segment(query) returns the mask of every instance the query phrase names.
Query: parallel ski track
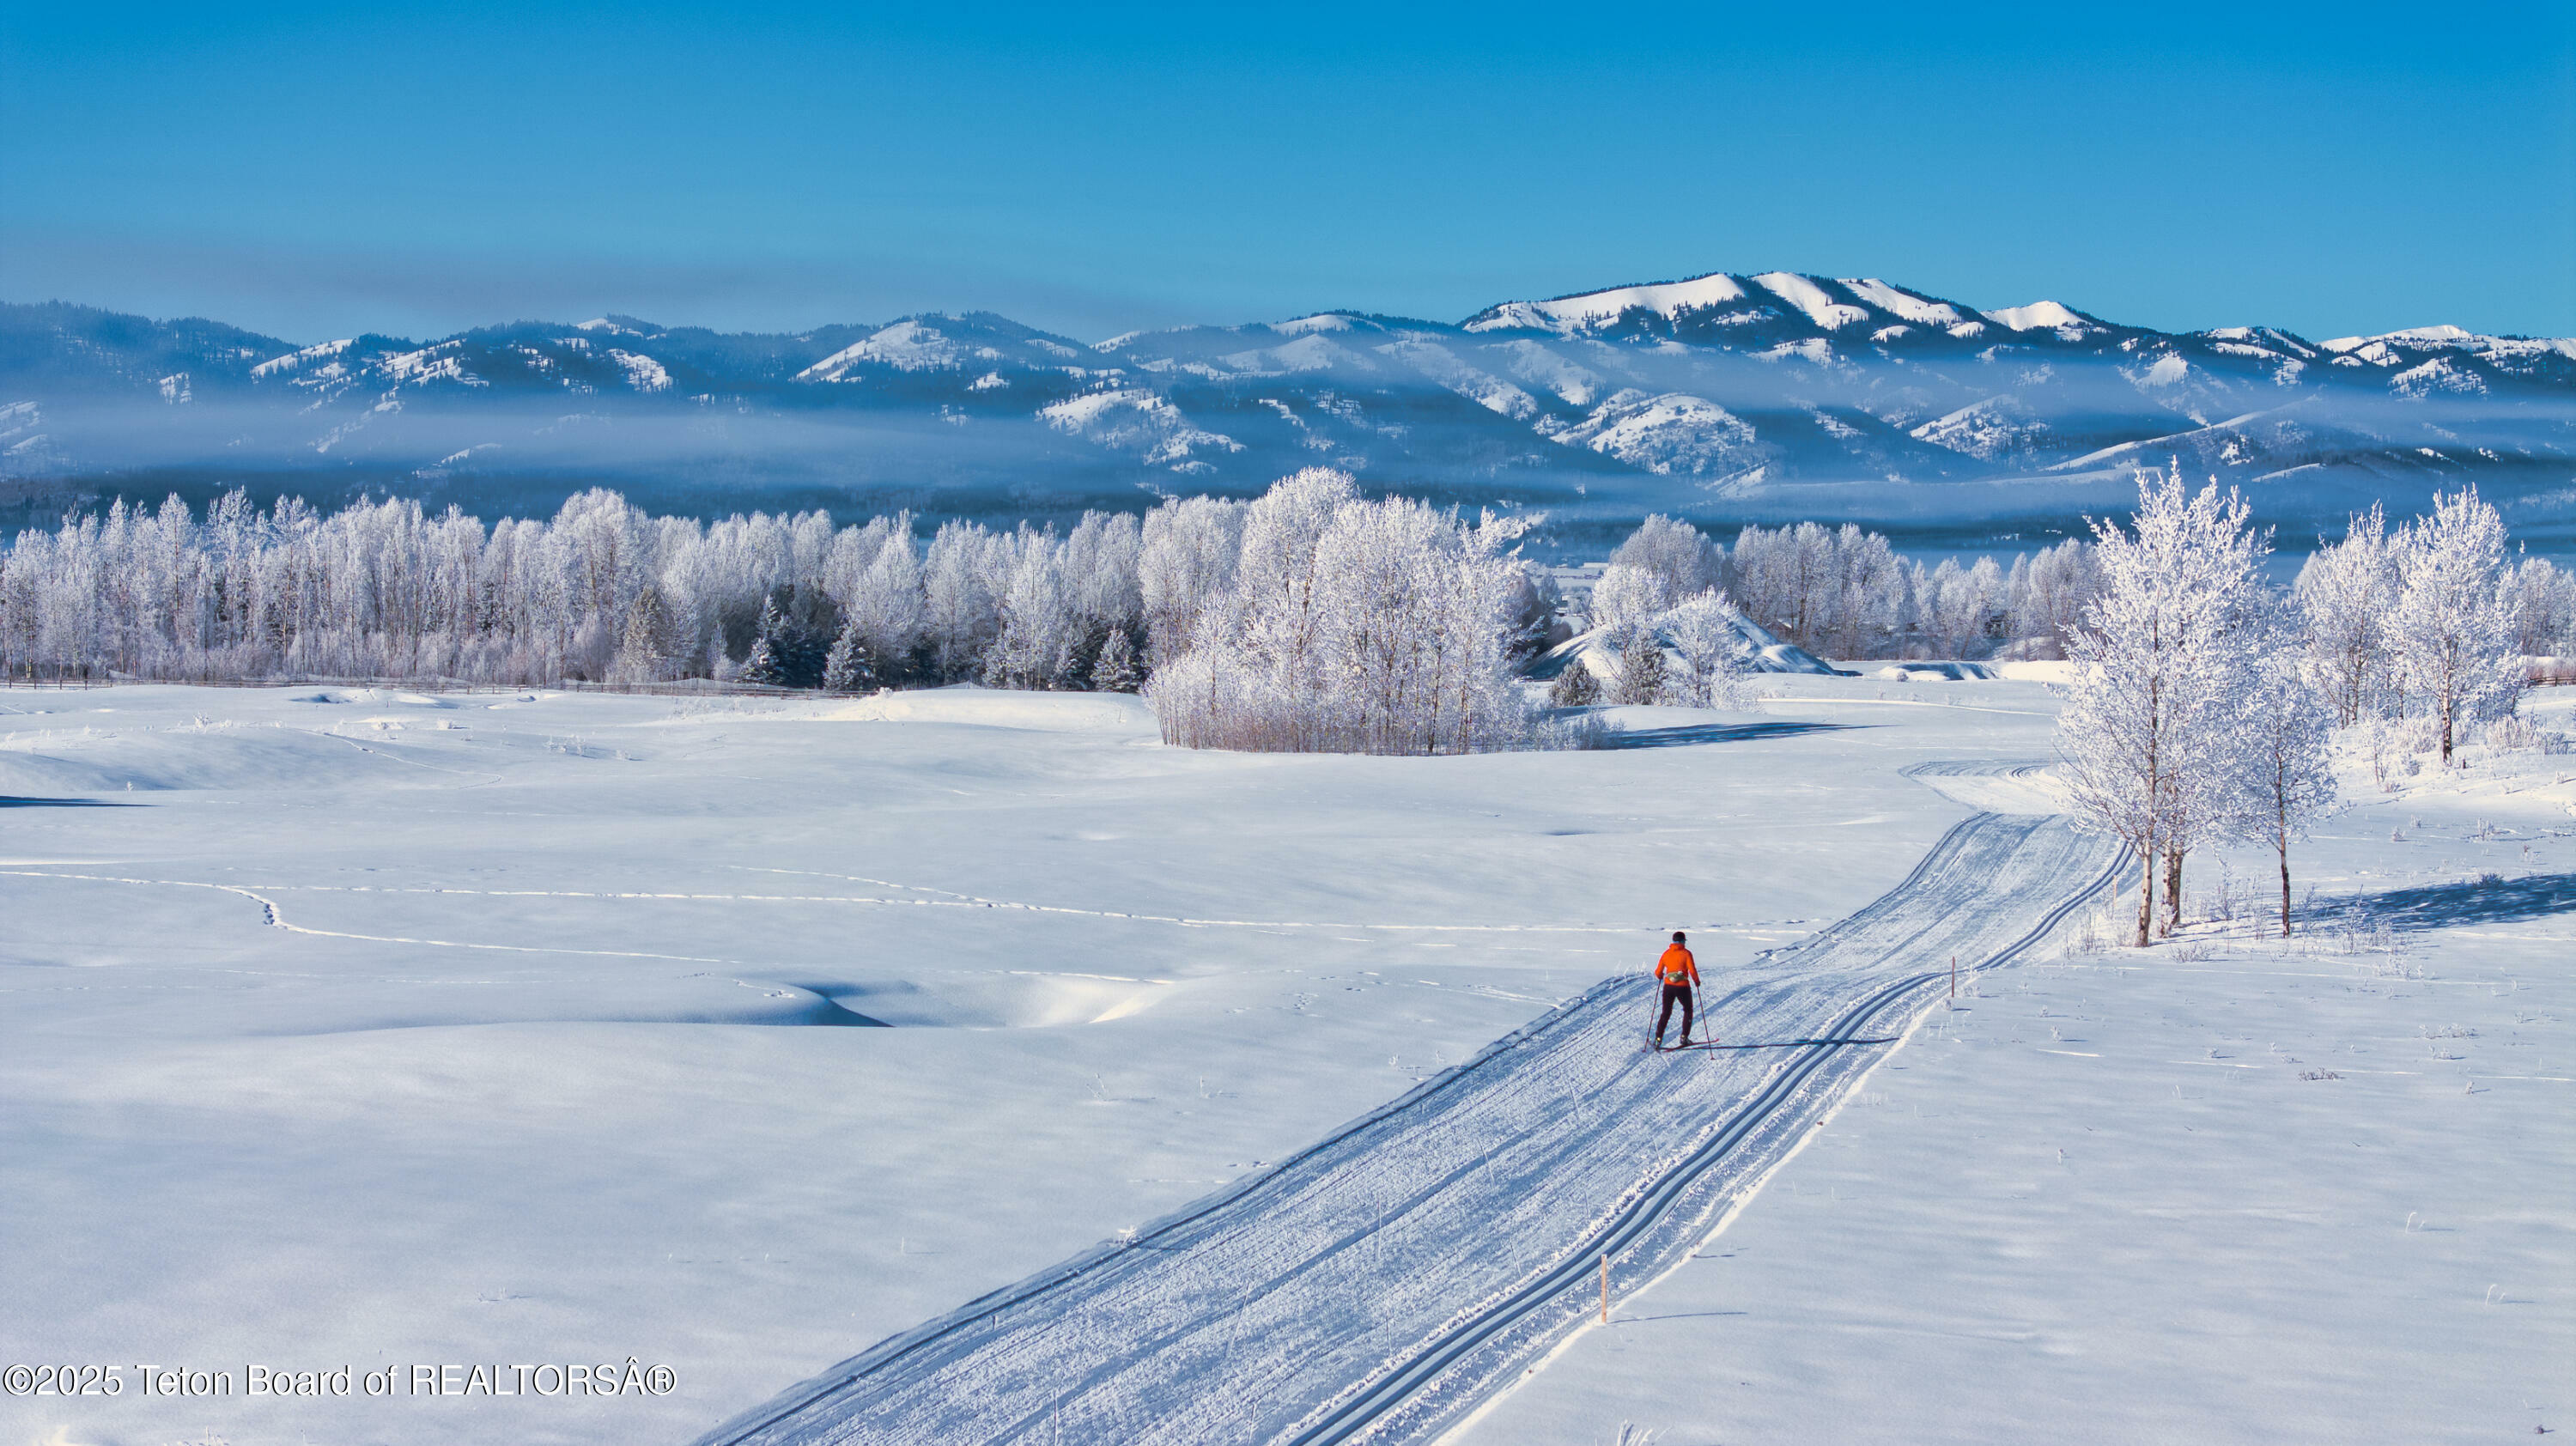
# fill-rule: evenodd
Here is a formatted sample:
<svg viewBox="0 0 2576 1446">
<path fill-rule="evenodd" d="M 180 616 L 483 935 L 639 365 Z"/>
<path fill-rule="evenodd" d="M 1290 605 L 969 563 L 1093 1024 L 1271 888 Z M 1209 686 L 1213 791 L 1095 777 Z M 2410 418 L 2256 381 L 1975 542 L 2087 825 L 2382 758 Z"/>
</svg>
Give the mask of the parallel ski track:
<svg viewBox="0 0 2576 1446">
<path fill-rule="evenodd" d="M 1610 1256 L 1615 1289 L 1658 1277 L 1701 1239 L 1714 1215 L 1784 1155 L 1885 1048 L 1869 1031 L 1891 1033 L 1932 1001 L 1956 951 L 1962 972 L 2010 963 L 2115 879 L 2116 861 L 2060 818 L 1984 813 L 1951 829 L 1894 890 L 1822 933 L 1730 972 L 1708 1012 L 1730 1042 L 1809 1041 L 1785 1050 L 1648 1054 L 1642 1049 L 1651 985 L 1638 975 L 1607 980 L 1296 1156 L 1156 1223 L 878 1345 L 700 1438 L 703 1446 L 884 1442 L 1264 1443 L 1269 1446 L 1428 1441 L 1499 1390 L 1596 1309 L 1600 1259 Z"/>
</svg>

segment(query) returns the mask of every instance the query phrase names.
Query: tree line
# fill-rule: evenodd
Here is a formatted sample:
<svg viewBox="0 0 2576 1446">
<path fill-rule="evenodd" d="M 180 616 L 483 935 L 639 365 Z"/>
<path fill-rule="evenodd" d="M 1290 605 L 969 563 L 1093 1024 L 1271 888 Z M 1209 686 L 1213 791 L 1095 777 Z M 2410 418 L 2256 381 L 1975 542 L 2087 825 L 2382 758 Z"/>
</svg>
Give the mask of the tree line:
<svg viewBox="0 0 2576 1446">
<path fill-rule="evenodd" d="M 651 516 L 604 489 L 574 495 L 549 519 L 481 519 L 396 498 L 323 513 L 294 498 L 262 511 L 237 490 L 196 515 L 181 499 L 67 517 L 57 529 L 22 531 L 0 561 L 0 668 L 13 677 L 94 670 L 147 678 L 417 677 L 519 685 L 707 679 L 850 691 L 974 681 L 1007 688 L 1154 691 L 1170 737 L 1209 745 L 1432 751 L 1518 745 L 1539 726 L 1513 693 L 1513 670 L 1552 639 L 1568 611 L 1545 572 L 1517 555 L 1520 524 L 1357 496 L 1347 475 L 1310 468 L 1251 501 L 1175 498 L 1141 515 L 1087 513 L 1067 531 L 949 521 L 923 536 L 908 513 L 839 526 L 823 511 L 699 520 Z M 2102 543 L 2070 540 L 2011 561 L 1908 561 L 1881 535 L 1853 526 L 1744 527 L 1729 548 L 1686 523 L 1652 516 L 1619 546 L 1576 621 L 1610 628 L 1622 662 L 1618 701 L 1740 702 L 1746 619 L 1825 658 L 2063 656 L 2104 586 Z M 2321 658 L 2332 655 L 2339 722 L 2404 706 L 2389 631 L 2401 549 L 2375 515 L 2311 562 L 2300 584 Z M 2535 560 L 2515 574 L 2516 633 L 2524 652 L 2576 652 L 2576 581 Z"/>
</svg>

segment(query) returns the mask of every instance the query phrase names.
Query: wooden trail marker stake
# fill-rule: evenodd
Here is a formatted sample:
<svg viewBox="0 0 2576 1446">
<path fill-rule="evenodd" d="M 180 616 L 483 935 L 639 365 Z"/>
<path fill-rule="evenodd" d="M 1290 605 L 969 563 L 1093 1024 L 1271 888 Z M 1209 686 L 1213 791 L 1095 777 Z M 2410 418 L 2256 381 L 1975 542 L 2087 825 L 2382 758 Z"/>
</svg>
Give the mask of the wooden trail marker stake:
<svg viewBox="0 0 2576 1446">
<path fill-rule="evenodd" d="M 1957 978 L 1957 957 L 1954 953 L 1951 963 L 1950 997 L 1955 1001 Z"/>
</svg>

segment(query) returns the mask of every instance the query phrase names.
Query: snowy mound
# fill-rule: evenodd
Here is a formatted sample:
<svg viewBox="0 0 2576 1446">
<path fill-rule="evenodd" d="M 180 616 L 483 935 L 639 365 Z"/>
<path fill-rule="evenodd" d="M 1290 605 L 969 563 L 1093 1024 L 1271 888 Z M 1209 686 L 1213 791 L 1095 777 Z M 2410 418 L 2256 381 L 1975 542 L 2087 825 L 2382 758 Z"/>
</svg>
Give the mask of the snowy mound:
<svg viewBox="0 0 2576 1446">
<path fill-rule="evenodd" d="M 1089 732 L 1159 736 L 1153 713 L 1143 700 L 1131 694 L 1095 693 L 1043 693 L 956 687 L 887 693 L 758 716 L 785 721 L 845 721 L 956 724 L 1052 732 Z"/>
<path fill-rule="evenodd" d="M 1738 614 L 1731 621 L 1748 651 L 1740 666 L 1746 672 L 1836 675 L 1836 670 L 1804 649 L 1784 642 L 1758 624 Z M 1551 678 L 1578 661 L 1606 681 L 1617 675 L 1618 655 L 1607 639 L 1611 629 L 1605 625 L 1586 631 L 1544 653 L 1531 669 L 1532 676 Z M 1670 639 L 1659 632 L 1659 639 L 1670 649 Z"/>
</svg>

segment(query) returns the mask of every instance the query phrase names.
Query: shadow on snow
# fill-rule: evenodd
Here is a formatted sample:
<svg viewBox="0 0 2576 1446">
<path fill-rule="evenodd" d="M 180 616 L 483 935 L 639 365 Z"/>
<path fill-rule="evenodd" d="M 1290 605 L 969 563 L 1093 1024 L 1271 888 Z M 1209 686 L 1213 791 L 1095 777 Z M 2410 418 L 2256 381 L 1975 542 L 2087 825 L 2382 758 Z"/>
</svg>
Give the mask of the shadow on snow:
<svg viewBox="0 0 2576 1446">
<path fill-rule="evenodd" d="M 2338 901 L 2320 913 L 2327 917 L 2388 925 L 2399 930 L 2421 930 L 2455 925 L 2515 922 L 2576 910 L 2576 874 L 2561 873 L 2508 879 L 2497 878 L 2397 889 Z"/>
<path fill-rule="evenodd" d="M 0 795 L 0 808 L 62 807 L 71 808 L 142 806 L 129 802 L 78 798 L 56 798 Z"/>
<path fill-rule="evenodd" d="M 1777 721 L 1760 723 L 1688 725 L 1607 733 L 1599 745 L 1602 750 L 1618 750 L 1675 747 L 1781 737 L 1870 726 L 1838 723 Z"/>
</svg>

